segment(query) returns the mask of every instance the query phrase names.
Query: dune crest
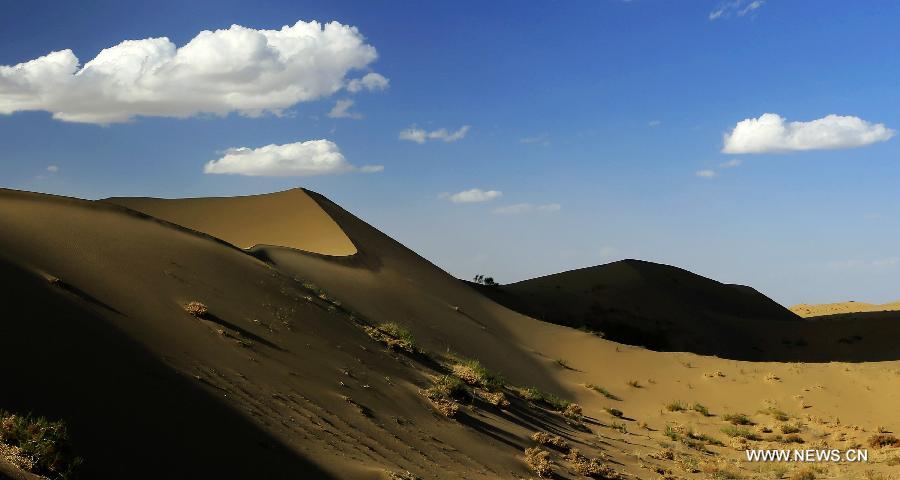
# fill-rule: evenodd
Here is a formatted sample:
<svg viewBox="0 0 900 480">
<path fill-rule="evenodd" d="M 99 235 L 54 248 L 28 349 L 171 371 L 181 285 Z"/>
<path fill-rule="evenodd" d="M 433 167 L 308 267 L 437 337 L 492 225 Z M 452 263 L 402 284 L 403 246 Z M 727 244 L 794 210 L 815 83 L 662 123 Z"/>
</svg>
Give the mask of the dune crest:
<svg viewBox="0 0 900 480">
<path fill-rule="evenodd" d="M 198 231 L 214 236 L 244 249 L 259 245 L 276 245 L 331 256 L 347 256 L 355 254 L 357 250 L 353 243 L 328 214 L 302 189 L 293 189 L 277 193 L 237 197 L 199 198 L 174 199 L 114 197 L 102 201 L 119 205 Z"/>
</svg>

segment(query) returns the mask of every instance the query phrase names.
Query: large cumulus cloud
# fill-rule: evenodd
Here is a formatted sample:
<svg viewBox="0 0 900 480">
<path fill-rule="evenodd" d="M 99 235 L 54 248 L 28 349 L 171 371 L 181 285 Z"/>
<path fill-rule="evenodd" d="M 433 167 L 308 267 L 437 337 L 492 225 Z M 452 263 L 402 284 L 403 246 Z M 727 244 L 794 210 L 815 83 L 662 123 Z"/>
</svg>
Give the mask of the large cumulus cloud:
<svg viewBox="0 0 900 480">
<path fill-rule="evenodd" d="M 136 116 L 186 117 L 202 113 L 222 115 L 234 112 L 253 117 L 268 112 L 277 114 L 297 103 L 322 98 L 348 86 L 351 91 L 384 89 L 388 79 L 371 73 L 359 79 L 346 78 L 354 70 L 366 69 L 378 57 L 375 48 L 367 43 L 356 27 L 336 23 L 300 22 L 277 30 L 260 30 L 234 25 L 227 29 L 201 32 L 179 49 L 166 37 L 124 41 L 103 51 L 82 66 L 72 50 L 62 50 L 13 66 L 0 66 L 0 115 L 31 110 L 49 111 L 58 120 L 105 124 L 127 121 Z"/>
</svg>

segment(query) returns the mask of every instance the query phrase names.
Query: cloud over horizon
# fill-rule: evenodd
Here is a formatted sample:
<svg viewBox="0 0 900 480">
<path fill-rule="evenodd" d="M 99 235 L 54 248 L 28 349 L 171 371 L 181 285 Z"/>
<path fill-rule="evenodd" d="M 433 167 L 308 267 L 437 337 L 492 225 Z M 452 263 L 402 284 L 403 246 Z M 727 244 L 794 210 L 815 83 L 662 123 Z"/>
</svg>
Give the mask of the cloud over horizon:
<svg viewBox="0 0 900 480">
<path fill-rule="evenodd" d="M 330 118 L 348 118 L 358 120 L 363 118 L 363 114 L 356 112 L 350 112 L 349 109 L 355 104 L 354 100 L 348 99 L 341 99 L 336 102 L 334 107 L 326 114 Z"/>
<path fill-rule="evenodd" d="M 383 166 L 371 165 L 356 167 L 347 162 L 336 143 L 323 139 L 279 145 L 272 144 L 254 149 L 245 147 L 228 149 L 222 158 L 208 162 L 203 169 L 205 174 L 232 174 L 250 176 L 275 176 L 279 177 L 298 176 L 311 176 L 354 172 L 371 173 L 383 171 Z"/>
<path fill-rule="evenodd" d="M 822 118 L 805 122 L 796 121 L 788 123 L 780 114 L 766 113 L 757 118 L 749 118 L 738 122 L 730 133 L 724 134 L 722 152 L 735 154 L 778 153 L 797 151 L 854 148 L 889 140 L 897 133 L 883 124 L 873 124 L 854 116 L 843 116 L 832 114 Z"/>
<path fill-rule="evenodd" d="M 341 24 L 298 21 L 279 30 L 260 30 L 234 25 L 227 29 L 201 32 L 179 49 L 167 37 L 127 40 L 103 50 L 95 58 L 82 65 L 71 49 L 60 50 L 13 66 L 0 66 L 0 115 L 24 111 L 49 111 L 56 120 L 101 124 L 125 122 L 137 116 L 175 117 L 182 118 L 204 113 L 222 115 L 233 112 L 252 117 L 268 113 L 278 114 L 298 103 L 326 97 L 344 88 L 354 93 L 363 90 L 382 90 L 388 86 L 388 79 L 374 72 L 348 82 L 345 77 L 352 71 L 366 68 L 379 57 L 375 48 L 367 44 L 356 27 Z"/>
<path fill-rule="evenodd" d="M 503 195 L 501 191 L 493 190 L 488 190 L 486 191 L 478 188 L 474 188 L 451 194 L 449 193 L 442 193 L 439 198 L 444 198 L 454 203 L 475 203 L 486 202 L 498 198 Z"/>
<path fill-rule="evenodd" d="M 414 126 L 407 128 L 399 133 L 399 139 L 414 142 L 419 144 L 423 144 L 428 140 L 440 140 L 448 143 L 458 141 L 465 137 L 467 133 L 470 129 L 470 125 L 464 125 L 454 132 L 450 132 L 445 128 L 443 128 L 429 132 L 423 129 L 418 128 Z"/>
</svg>

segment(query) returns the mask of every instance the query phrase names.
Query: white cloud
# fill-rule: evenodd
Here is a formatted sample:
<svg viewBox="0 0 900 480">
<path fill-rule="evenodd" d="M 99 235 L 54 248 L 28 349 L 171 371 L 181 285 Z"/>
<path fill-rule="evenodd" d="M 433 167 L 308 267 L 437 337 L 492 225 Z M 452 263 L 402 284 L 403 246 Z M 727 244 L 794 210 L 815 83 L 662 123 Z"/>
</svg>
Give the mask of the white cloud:
<svg viewBox="0 0 900 480">
<path fill-rule="evenodd" d="M 204 166 L 204 174 L 234 174 L 252 176 L 309 176 L 346 173 L 356 171 L 367 173 L 379 172 L 383 170 L 383 166 L 373 165 L 356 167 L 348 163 L 336 144 L 328 140 L 320 139 L 281 145 L 272 144 L 254 149 L 244 147 L 228 149 L 223 157 L 209 162 Z"/>
<path fill-rule="evenodd" d="M 362 119 L 363 115 L 357 112 L 349 112 L 348 110 L 353 106 L 355 101 L 348 99 L 337 100 L 335 105 L 327 115 L 329 118 L 339 118 Z"/>
<path fill-rule="evenodd" d="M 719 168 L 725 169 L 726 168 L 735 168 L 741 165 L 742 164 L 742 160 L 737 158 L 735 158 L 719 164 Z"/>
<path fill-rule="evenodd" d="M 429 132 L 423 129 L 413 126 L 404 130 L 399 133 L 399 139 L 422 144 L 429 140 L 440 140 L 446 142 L 454 142 L 464 138 L 470 129 L 470 125 L 464 125 L 454 132 L 449 132 L 447 129 L 443 128 Z"/>
<path fill-rule="evenodd" d="M 441 194 L 440 197 L 448 199 L 454 203 L 471 203 L 484 202 L 492 200 L 502 196 L 502 192 L 495 190 L 487 190 L 487 191 L 477 188 L 471 189 L 452 194 L 446 193 Z"/>
<path fill-rule="evenodd" d="M 740 17 L 744 16 L 757 10 L 765 4 L 765 0 L 755 0 L 748 2 L 745 0 L 731 0 L 720 4 L 718 7 L 709 13 L 708 17 L 711 21 L 719 19 L 729 18 L 733 15 Z"/>
<path fill-rule="evenodd" d="M 655 127 L 661 125 L 662 122 L 659 120 L 653 120 L 649 122 L 648 121 L 648 126 L 651 127 Z"/>
<path fill-rule="evenodd" d="M 806 122 L 786 122 L 784 118 L 774 113 L 766 113 L 757 118 L 750 118 L 738 122 L 732 131 L 724 135 L 722 152 L 735 154 L 784 152 L 823 149 L 836 149 L 860 147 L 887 140 L 894 136 L 896 132 L 888 128 L 883 124 L 873 124 L 854 116 L 841 116 L 832 114 L 822 118 Z"/>
<path fill-rule="evenodd" d="M 82 66 L 72 50 L 62 50 L 13 66 L 0 66 L 0 114 L 34 110 L 49 111 L 57 120 L 103 124 L 125 122 L 136 116 L 187 117 L 203 113 L 223 115 L 233 112 L 252 117 L 267 113 L 282 114 L 284 110 L 298 103 L 328 96 L 344 87 L 348 72 L 368 67 L 378 57 L 375 48 L 367 44 L 357 28 L 336 23 L 299 22 L 277 30 L 258 30 L 233 24 L 229 29 L 201 32 L 180 49 L 166 37 L 124 41 L 103 51 Z M 378 74 L 369 74 L 358 80 L 360 87 L 374 89 L 388 81 Z"/>
<path fill-rule="evenodd" d="M 389 80 L 385 77 L 375 72 L 367 74 L 360 79 L 354 79 L 349 82 L 347 86 L 347 90 L 352 93 L 357 93 L 364 89 L 369 91 L 384 90 L 388 88 L 389 84 Z"/>
<path fill-rule="evenodd" d="M 59 171 L 59 167 L 55 165 L 50 165 L 46 167 L 46 171 L 52 173 L 58 173 Z"/>
<path fill-rule="evenodd" d="M 530 203 L 521 203 L 495 208 L 491 213 L 498 214 L 523 214 L 535 212 L 556 212 L 561 209 L 561 205 L 556 203 L 538 205 L 534 205 Z"/>
<path fill-rule="evenodd" d="M 714 170 L 708 169 L 703 169 L 705 170 L 700 170 L 696 172 L 695 173 L 696 176 L 702 178 L 710 179 L 714 178 L 718 175 L 717 174 Z"/>
</svg>

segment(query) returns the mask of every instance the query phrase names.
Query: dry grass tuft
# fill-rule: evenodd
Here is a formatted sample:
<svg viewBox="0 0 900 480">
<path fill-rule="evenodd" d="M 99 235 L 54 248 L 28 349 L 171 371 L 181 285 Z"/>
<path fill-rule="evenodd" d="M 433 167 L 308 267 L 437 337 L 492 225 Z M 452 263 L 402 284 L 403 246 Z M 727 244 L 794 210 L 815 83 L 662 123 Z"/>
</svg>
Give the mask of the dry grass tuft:
<svg viewBox="0 0 900 480">
<path fill-rule="evenodd" d="M 510 407 L 510 403 L 505 396 L 503 392 L 492 392 L 485 390 L 480 389 L 476 389 L 475 392 L 477 396 L 485 401 L 490 404 L 502 408 Z"/>
<path fill-rule="evenodd" d="M 445 375 L 435 379 L 432 385 L 421 392 L 432 404 L 437 411 L 446 417 L 453 418 L 458 414 L 460 406 L 456 400 L 468 394 L 466 386 L 457 378 L 449 375 Z"/>
<path fill-rule="evenodd" d="M 73 454 L 66 426 L 61 422 L 54 422 L 42 417 L 17 415 L 0 410 L 0 456 L 17 467 L 45 477 L 62 480 L 75 478 L 83 460 Z"/>
<path fill-rule="evenodd" d="M 374 327 L 364 327 L 366 333 L 373 339 L 387 346 L 393 350 L 401 350 L 410 353 L 416 353 L 417 349 L 414 338 L 409 330 L 405 327 L 394 322 L 387 322 Z"/>
<path fill-rule="evenodd" d="M 567 461 L 571 463 L 573 470 L 578 474 L 592 478 L 611 479 L 618 479 L 619 476 L 617 472 L 597 459 L 587 457 L 581 454 L 578 450 L 573 448 L 565 457 Z"/>
<path fill-rule="evenodd" d="M 549 446 L 562 451 L 568 451 L 570 447 L 567 441 L 560 436 L 538 431 L 531 436 L 531 439 L 541 445 Z"/>
<path fill-rule="evenodd" d="M 725 414 L 723 417 L 724 420 L 734 425 L 753 425 L 754 423 L 747 415 L 740 413 L 734 414 Z"/>
<path fill-rule="evenodd" d="M 553 461 L 550 458 L 550 452 L 537 447 L 525 449 L 524 456 L 524 460 L 528 467 L 533 471 L 541 478 L 549 478 L 552 474 Z"/>
<path fill-rule="evenodd" d="M 193 316 L 198 318 L 202 318 L 206 317 L 209 313 L 208 307 L 204 304 L 198 301 L 191 301 L 183 305 L 183 309 L 189 314 Z"/>
</svg>

